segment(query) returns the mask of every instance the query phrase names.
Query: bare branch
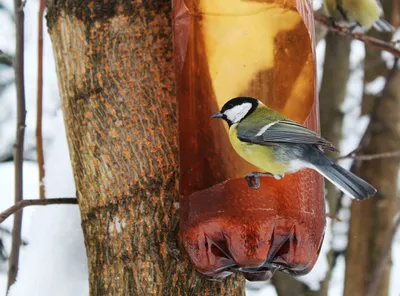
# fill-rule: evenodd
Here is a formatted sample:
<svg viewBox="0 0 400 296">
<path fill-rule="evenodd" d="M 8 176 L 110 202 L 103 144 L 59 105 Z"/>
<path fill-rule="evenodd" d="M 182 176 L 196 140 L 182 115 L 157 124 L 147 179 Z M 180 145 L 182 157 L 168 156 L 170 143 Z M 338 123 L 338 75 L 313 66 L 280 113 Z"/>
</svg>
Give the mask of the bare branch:
<svg viewBox="0 0 400 296">
<path fill-rule="evenodd" d="M 351 158 L 357 160 L 361 160 L 365 161 L 379 159 L 396 157 L 400 157 L 400 150 L 396 150 L 398 151 L 393 151 L 389 152 L 381 153 L 366 155 L 357 155 L 356 152 L 350 152 L 349 154 L 342 156 L 337 157 L 336 160 L 346 159 Z"/>
<path fill-rule="evenodd" d="M 1 50 L 0 51 L 0 63 L 5 64 L 9 66 L 12 66 L 13 65 L 13 61 L 12 58 Z"/>
<path fill-rule="evenodd" d="M 395 57 L 400 58 L 400 49 L 396 47 L 396 42 L 387 42 L 377 38 L 360 33 L 356 32 L 352 32 L 345 26 L 339 24 L 335 24 L 335 26 L 332 26 L 331 22 L 328 17 L 320 14 L 315 14 L 314 16 L 317 21 L 323 24 L 332 32 L 336 33 L 340 35 L 348 35 L 352 38 L 363 42 L 366 44 L 376 47 L 380 49 L 388 52 L 395 56 Z"/>
<path fill-rule="evenodd" d="M 16 30 L 16 47 L 14 63 L 15 80 L 17 97 L 17 115 L 16 138 L 14 146 L 15 181 L 15 202 L 16 204 L 23 199 L 23 152 L 24 142 L 25 120 L 26 113 L 24 81 L 24 14 L 21 0 L 14 0 L 14 11 Z M 14 220 L 12 234 L 12 243 L 9 261 L 9 263 L 7 290 L 15 281 L 18 273 L 19 253 L 21 242 L 22 212 L 18 212 L 14 217 Z"/>
<path fill-rule="evenodd" d="M 387 265 L 387 263 L 390 257 L 393 240 L 400 225 L 400 212 L 399 214 L 398 212 L 397 217 L 384 249 L 383 250 L 383 254 L 380 258 L 378 266 L 374 269 L 371 279 L 371 280 L 368 284 L 368 286 L 366 296 L 374 296 L 376 292 L 382 276 L 383 272 Z"/>
<path fill-rule="evenodd" d="M 22 200 L 17 203 L 1 213 L 0 216 L 0 223 L 1 223 L 5 220 L 11 215 L 19 212 L 24 208 L 28 206 L 43 206 L 57 204 L 76 204 L 78 203 L 76 198 L 50 198 L 46 199 L 28 199 Z"/>
<path fill-rule="evenodd" d="M 39 172 L 39 181 L 40 199 L 45 199 L 45 190 L 43 181 L 45 176 L 44 162 L 43 143 L 42 129 L 43 97 L 43 17 L 45 6 L 45 0 L 40 0 L 39 12 L 38 21 L 38 69 L 37 92 L 37 107 L 36 130 L 36 144 L 37 160 Z"/>
</svg>

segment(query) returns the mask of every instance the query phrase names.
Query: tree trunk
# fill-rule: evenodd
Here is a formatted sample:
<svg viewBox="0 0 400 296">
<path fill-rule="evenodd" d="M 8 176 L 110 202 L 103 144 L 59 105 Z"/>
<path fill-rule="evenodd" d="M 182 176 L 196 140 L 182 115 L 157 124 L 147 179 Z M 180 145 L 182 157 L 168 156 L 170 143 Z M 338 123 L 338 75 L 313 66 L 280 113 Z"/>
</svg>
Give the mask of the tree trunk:
<svg viewBox="0 0 400 296">
<path fill-rule="evenodd" d="M 327 139 L 339 149 L 340 142 L 342 138 L 343 114 L 341 110 L 341 106 L 346 98 L 347 88 L 350 72 L 350 63 L 351 39 L 346 36 L 340 36 L 329 32 L 326 38 L 326 44 L 325 57 L 322 82 L 320 91 L 321 133 L 323 137 Z M 325 185 L 327 189 L 327 193 L 326 198 L 329 205 L 329 212 L 334 215 L 338 213 L 340 202 L 338 189 L 331 183 L 326 180 Z M 325 279 L 321 282 L 321 286 L 318 295 L 328 295 L 330 281 L 335 260 L 334 250 L 331 249 L 327 256 L 329 266 Z M 332 230 L 335 220 L 330 224 Z"/>
<path fill-rule="evenodd" d="M 349 37 L 340 36 L 330 32 L 327 34 L 324 66 L 320 92 L 320 110 L 321 132 L 322 136 L 339 148 L 340 141 L 342 137 L 342 130 L 343 114 L 340 108 L 346 96 L 347 84 L 350 72 L 349 58 L 351 41 Z M 335 214 L 338 204 L 339 191 L 329 182 L 324 182 L 328 192 L 326 197 L 329 205 L 329 209 L 331 213 Z"/>
<path fill-rule="evenodd" d="M 383 253 L 392 231 L 394 218 L 396 211 L 398 173 L 400 162 L 400 158 L 383 158 L 354 165 L 355 171 L 361 177 L 375 186 L 378 190 L 377 195 L 369 200 L 361 202 L 353 202 L 351 208 L 351 220 L 349 232 L 349 242 L 347 253 L 344 296 L 360 296 L 368 294 L 367 288 L 375 269 L 383 257 Z M 368 128 L 366 145 L 362 151 L 366 154 L 381 153 L 400 149 L 400 131 L 398 127 L 400 123 L 400 71 L 394 68 L 381 97 L 375 97 L 371 105 L 371 97 L 364 94 L 363 103 L 363 111 L 372 110 L 371 122 Z M 375 49 L 367 48 L 365 67 L 365 84 L 382 75 L 382 64 L 381 53 Z M 379 285 L 375 295 L 387 296 L 389 292 L 390 260 L 380 277 Z"/>
<path fill-rule="evenodd" d="M 173 68 L 171 6 L 170 1 L 84 1 L 69 0 L 49 3 L 47 17 L 55 55 L 65 123 L 81 213 L 88 259 L 90 287 L 90 295 L 244 295 L 243 284 L 234 277 L 222 282 L 212 282 L 200 278 L 185 258 L 181 258 L 177 247 L 178 201 L 178 163 L 177 118 Z"/>
</svg>

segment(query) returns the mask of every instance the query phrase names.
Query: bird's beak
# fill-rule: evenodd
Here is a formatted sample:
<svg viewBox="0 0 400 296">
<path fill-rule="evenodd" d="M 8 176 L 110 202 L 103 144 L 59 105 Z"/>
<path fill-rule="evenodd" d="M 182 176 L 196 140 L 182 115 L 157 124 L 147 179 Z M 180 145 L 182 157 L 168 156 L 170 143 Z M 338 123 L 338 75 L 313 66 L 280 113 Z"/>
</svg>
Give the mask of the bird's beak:
<svg viewBox="0 0 400 296">
<path fill-rule="evenodd" d="M 212 115 L 211 118 L 222 118 L 223 116 L 223 114 L 219 112 L 217 113 Z"/>
</svg>

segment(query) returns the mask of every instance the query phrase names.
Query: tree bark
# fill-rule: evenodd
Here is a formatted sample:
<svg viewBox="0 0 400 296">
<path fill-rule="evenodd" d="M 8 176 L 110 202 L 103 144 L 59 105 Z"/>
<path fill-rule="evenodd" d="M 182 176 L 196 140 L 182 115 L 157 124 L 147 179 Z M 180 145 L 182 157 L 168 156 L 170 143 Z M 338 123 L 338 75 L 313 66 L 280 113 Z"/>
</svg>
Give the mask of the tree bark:
<svg viewBox="0 0 400 296">
<path fill-rule="evenodd" d="M 22 7 L 23 5 L 21 0 L 14 0 L 14 12 L 16 28 L 16 52 L 14 62 L 14 67 L 16 90 L 17 119 L 16 126 L 16 137 L 14 145 L 14 175 L 15 179 L 14 183 L 15 197 L 15 204 L 23 200 L 23 157 L 25 130 L 26 110 L 25 96 L 24 75 L 24 13 Z M 11 250 L 9 258 L 9 263 L 7 289 L 8 290 L 15 281 L 18 273 L 19 257 L 21 241 L 21 236 L 23 213 L 21 212 L 14 214 L 12 236 Z"/>
<path fill-rule="evenodd" d="M 383 256 L 387 242 L 392 231 L 394 218 L 397 207 L 397 182 L 400 158 L 383 158 L 353 165 L 354 171 L 377 188 L 377 195 L 369 200 L 362 202 L 353 202 L 351 208 L 351 220 L 349 232 L 349 242 L 347 253 L 344 296 L 351 296 L 366 295 L 368 285 L 374 272 Z M 400 70 L 393 68 L 381 97 L 375 97 L 371 103 L 371 96 L 363 95 L 363 110 L 372 112 L 371 121 L 366 134 L 363 152 L 367 154 L 381 153 L 400 149 L 400 132 L 398 128 L 400 121 Z M 365 84 L 381 75 L 383 62 L 379 51 L 367 47 L 365 66 Z M 375 295 L 387 296 L 389 292 L 390 260 L 380 277 L 380 283 Z"/>
<path fill-rule="evenodd" d="M 315 44 L 318 45 L 320 41 L 325 39 L 327 35 L 328 31 L 328 30 L 327 26 L 317 21 L 314 23 L 315 29 Z M 323 14 L 323 7 L 322 7 L 316 11 L 315 10 L 315 14 Z"/>
<path fill-rule="evenodd" d="M 338 148 L 342 137 L 342 133 L 343 113 L 340 108 L 346 96 L 347 84 L 349 78 L 350 70 L 349 58 L 350 52 L 351 39 L 348 37 L 339 36 L 333 33 L 329 32 L 326 38 L 325 60 L 323 70 L 323 75 L 320 92 L 320 112 L 321 132 L 322 136 L 328 140 Z M 327 199 L 329 206 L 330 213 L 335 213 L 337 208 L 339 192 L 334 185 L 329 182 L 324 182 L 327 189 Z"/>
<path fill-rule="evenodd" d="M 171 3 L 167 1 L 86 1 L 70 0 L 49 2 L 47 18 L 55 56 L 69 146 L 77 190 L 88 259 L 90 288 L 91 295 L 244 295 L 243 284 L 234 277 L 222 282 L 208 281 L 198 276 L 186 258 L 182 258 L 177 247 L 178 201 L 178 175 L 177 107 L 174 83 L 172 45 Z"/>
</svg>

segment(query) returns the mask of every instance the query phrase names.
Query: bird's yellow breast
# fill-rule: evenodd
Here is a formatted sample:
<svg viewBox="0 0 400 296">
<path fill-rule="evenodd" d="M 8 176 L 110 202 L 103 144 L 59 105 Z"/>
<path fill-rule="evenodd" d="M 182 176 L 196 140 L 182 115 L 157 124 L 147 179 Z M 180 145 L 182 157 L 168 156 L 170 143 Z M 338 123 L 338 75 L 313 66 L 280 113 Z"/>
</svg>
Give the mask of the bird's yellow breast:
<svg viewBox="0 0 400 296">
<path fill-rule="evenodd" d="M 342 6 L 347 12 L 349 20 L 353 20 L 357 21 L 364 27 L 369 28 L 378 20 L 382 13 L 382 11 L 376 0 L 342 0 Z"/>
<path fill-rule="evenodd" d="M 358 22 L 362 26 L 366 28 L 370 28 L 379 18 L 382 14 L 382 10 L 376 0 L 323 0 L 323 7 L 326 14 L 337 19 L 342 19 L 343 17 L 338 9 L 338 5 L 343 9 L 349 22 Z"/>
<path fill-rule="evenodd" d="M 230 127 L 229 133 L 230 141 L 235 151 L 245 160 L 250 163 L 259 168 L 264 172 L 271 173 L 275 175 L 284 175 L 287 171 L 285 165 L 276 160 L 274 149 L 271 147 L 248 143 L 240 141 L 237 135 L 237 124 L 235 124 Z"/>
</svg>

